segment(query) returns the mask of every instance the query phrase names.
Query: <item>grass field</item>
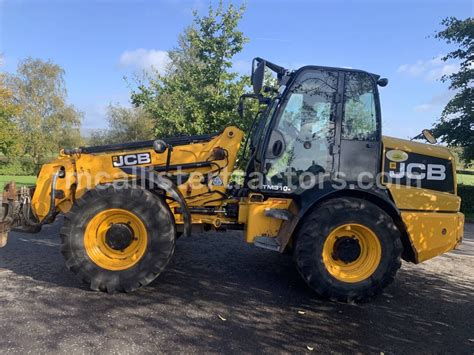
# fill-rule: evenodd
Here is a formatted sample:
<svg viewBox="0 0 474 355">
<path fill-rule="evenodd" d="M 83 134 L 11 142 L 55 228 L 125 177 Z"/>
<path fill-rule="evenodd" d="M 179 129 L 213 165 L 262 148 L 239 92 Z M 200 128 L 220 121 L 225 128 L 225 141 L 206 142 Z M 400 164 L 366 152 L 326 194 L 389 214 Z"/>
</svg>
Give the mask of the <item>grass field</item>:
<svg viewBox="0 0 474 355">
<path fill-rule="evenodd" d="M 457 174 L 458 185 L 459 184 L 470 185 L 474 185 L 474 175 L 463 175 Z"/>
<path fill-rule="evenodd" d="M 10 181 L 14 181 L 19 185 L 34 185 L 36 181 L 36 177 L 34 176 L 13 176 L 4 175 L 0 176 L 0 191 L 4 191 L 3 190 L 4 185 Z"/>
</svg>

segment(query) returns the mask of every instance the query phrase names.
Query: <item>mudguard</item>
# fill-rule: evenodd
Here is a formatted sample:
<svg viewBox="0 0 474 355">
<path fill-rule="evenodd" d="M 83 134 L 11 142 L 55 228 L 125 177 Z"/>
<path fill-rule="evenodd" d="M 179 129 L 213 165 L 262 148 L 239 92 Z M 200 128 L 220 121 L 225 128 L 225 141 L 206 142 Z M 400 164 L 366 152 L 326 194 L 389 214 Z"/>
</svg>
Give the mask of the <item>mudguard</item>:
<svg viewBox="0 0 474 355">
<path fill-rule="evenodd" d="M 182 194 L 169 178 L 158 174 L 154 171 L 149 168 L 143 167 L 123 167 L 122 171 L 129 175 L 133 175 L 139 177 L 139 179 L 147 181 L 151 183 L 155 186 L 163 190 L 171 196 L 175 201 L 179 203 L 181 212 L 183 216 L 184 226 L 183 236 L 185 237 L 191 235 L 191 215 L 183 195 Z"/>
</svg>

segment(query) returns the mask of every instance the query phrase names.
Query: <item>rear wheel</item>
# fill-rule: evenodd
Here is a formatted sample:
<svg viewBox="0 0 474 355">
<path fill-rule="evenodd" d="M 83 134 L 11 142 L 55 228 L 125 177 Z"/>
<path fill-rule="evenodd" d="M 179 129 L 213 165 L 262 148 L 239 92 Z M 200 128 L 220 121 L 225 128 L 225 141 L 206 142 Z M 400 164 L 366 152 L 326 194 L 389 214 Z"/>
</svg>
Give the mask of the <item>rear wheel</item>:
<svg viewBox="0 0 474 355">
<path fill-rule="evenodd" d="M 137 188 L 116 188 L 111 185 L 89 191 L 79 200 L 65 217 L 64 225 L 61 230 L 62 252 L 66 260 L 67 267 L 94 290 L 111 292 L 130 292 L 153 281 L 165 268 L 174 252 L 176 234 L 173 217 L 167 205 L 162 199 L 143 189 Z"/>
<path fill-rule="evenodd" d="M 376 295 L 392 282 L 397 271 L 401 265 L 400 257 L 402 248 L 399 232 L 391 217 L 377 206 L 367 201 L 354 198 L 338 198 L 324 203 L 306 217 L 298 231 L 294 255 L 298 270 L 309 286 L 321 296 L 335 300 L 344 301 L 356 301 Z"/>
</svg>

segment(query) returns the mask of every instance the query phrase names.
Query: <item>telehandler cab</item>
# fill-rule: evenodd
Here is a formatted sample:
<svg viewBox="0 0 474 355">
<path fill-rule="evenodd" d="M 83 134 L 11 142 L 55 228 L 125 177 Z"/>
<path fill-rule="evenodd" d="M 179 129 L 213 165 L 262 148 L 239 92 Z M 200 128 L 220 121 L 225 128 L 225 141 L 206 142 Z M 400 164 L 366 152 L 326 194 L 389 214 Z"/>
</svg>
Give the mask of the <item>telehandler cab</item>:
<svg viewBox="0 0 474 355">
<path fill-rule="evenodd" d="M 254 93 L 242 96 L 239 112 L 243 112 L 243 100 L 250 97 L 259 101 L 261 109 L 247 135 L 248 166 L 240 187 L 230 181 L 244 132 L 232 126 L 214 134 L 62 150 L 57 159 L 42 167 L 35 187 L 17 189 L 14 183 L 6 185 L 0 212 L 0 239 L 5 246 L 9 230 L 38 232 L 44 224 L 53 222 L 59 214 L 64 214 L 64 222 L 60 232 L 61 248 L 67 267 L 93 290 L 111 292 L 129 292 L 149 284 L 163 271 L 173 254 L 177 237 L 190 235 L 192 231 L 242 229 L 247 243 L 282 253 L 291 250 L 298 271 L 309 286 L 320 296 L 341 301 L 357 301 L 380 293 L 393 279 L 403 260 L 419 263 L 455 248 L 462 240 L 464 217 L 460 212 L 460 199 L 457 195 L 455 161 L 449 150 L 443 147 L 382 136 L 378 86 L 385 86 L 388 81 L 368 72 L 353 69 L 307 66 L 291 71 L 257 57 L 252 64 L 252 82 Z M 276 73 L 279 87 L 263 87 L 265 70 Z M 424 132 L 426 138 L 434 143 L 428 132 Z"/>
</svg>

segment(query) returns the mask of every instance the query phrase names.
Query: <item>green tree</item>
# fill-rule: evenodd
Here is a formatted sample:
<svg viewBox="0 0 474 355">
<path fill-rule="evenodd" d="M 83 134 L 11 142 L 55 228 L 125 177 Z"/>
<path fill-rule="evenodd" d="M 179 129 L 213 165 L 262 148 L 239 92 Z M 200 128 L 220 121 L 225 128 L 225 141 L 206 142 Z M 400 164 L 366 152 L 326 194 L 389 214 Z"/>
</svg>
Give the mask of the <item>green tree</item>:
<svg viewBox="0 0 474 355">
<path fill-rule="evenodd" d="M 109 105 L 107 113 L 108 128 L 103 130 L 97 130 L 93 131 L 89 140 L 89 145 L 96 145 L 131 142 L 146 140 L 151 140 L 155 137 L 154 132 L 154 120 L 150 113 L 145 110 L 141 107 L 136 107 L 129 108 L 116 105 Z"/>
<path fill-rule="evenodd" d="M 14 123 L 13 118 L 21 113 L 21 107 L 13 101 L 13 92 L 5 86 L 4 74 L 0 72 L 0 153 L 8 157 L 18 154 L 20 150 L 19 138 L 20 138 L 19 130 L 16 124 Z"/>
<path fill-rule="evenodd" d="M 12 91 L 15 100 L 23 110 L 14 119 L 21 132 L 21 140 L 24 153 L 31 156 L 35 165 L 38 166 L 42 160 L 64 147 L 76 146 L 80 144 L 80 128 L 82 116 L 74 107 L 66 103 L 67 95 L 64 79 L 64 70 L 58 65 L 51 62 L 38 59 L 27 58 L 19 63 L 16 74 L 12 75 L 8 78 L 8 84 Z"/>
<path fill-rule="evenodd" d="M 242 50 L 247 39 L 237 27 L 244 11 L 244 7 L 236 8 L 231 4 L 225 9 L 221 1 L 216 10 L 210 7 L 208 13 L 202 17 L 195 13 L 193 22 L 179 38 L 177 47 L 169 52 L 170 64 L 165 75 L 153 74 L 132 93 L 132 102 L 137 106 L 143 106 L 155 118 L 155 133 L 159 136 L 202 134 L 217 131 L 228 125 L 235 125 L 248 130 L 250 123 L 250 116 L 246 115 L 244 120 L 240 119 L 236 112 L 239 98 L 245 91 L 249 81 L 248 77 L 241 76 L 231 71 L 233 57 Z"/>
<path fill-rule="evenodd" d="M 439 122 L 435 124 L 433 132 L 437 136 L 444 142 L 453 147 L 464 147 L 462 157 L 467 164 L 474 159 L 474 113 L 473 109 L 474 99 L 474 89 L 473 85 L 474 77 L 474 18 L 468 18 L 464 20 L 460 20 L 453 17 L 443 19 L 442 24 L 445 28 L 436 34 L 436 38 L 443 40 L 450 44 L 454 44 L 457 48 L 442 58 L 445 61 L 455 59 L 460 61 L 460 68 L 458 72 L 448 75 L 443 76 L 441 80 L 445 82 L 449 82 L 449 88 L 456 92 L 455 96 L 448 102 L 441 115 Z"/>
</svg>

